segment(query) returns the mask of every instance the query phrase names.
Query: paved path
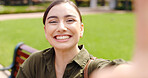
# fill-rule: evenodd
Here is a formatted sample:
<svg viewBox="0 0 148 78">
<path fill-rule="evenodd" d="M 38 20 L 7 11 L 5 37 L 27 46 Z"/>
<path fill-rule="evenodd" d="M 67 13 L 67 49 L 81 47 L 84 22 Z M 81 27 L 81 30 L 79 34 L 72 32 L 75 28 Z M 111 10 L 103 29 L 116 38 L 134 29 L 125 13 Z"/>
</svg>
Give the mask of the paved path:
<svg viewBox="0 0 148 78">
<path fill-rule="evenodd" d="M 11 73 L 7 70 L 3 71 L 0 71 L 0 78 L 8 78 L 10 74 Z M 4 66 L 0 65 L 0 69 L 1 68 Z"/>
<path fill-rule="evenodd" d="M 37 13 L 27 13 L 13 14 L 4 14 L 0 15 L 0 21 L 5 20 L 11 19 L 15 19 L 28 18 L 36 18 L 43 17 L 43 12 L 39 12 Z M 113 13 L 124 13 L 128 11 L 117 11 L 109 10 L 109 9 L 105 7 L 101 8 L 85 8 L 87 7 L 83 8 L 82 7 L 80 8 L 79 9 L 82 15 L 90 14 L 103 13 L 110 13 L 108 12 Z"/>
</svg>

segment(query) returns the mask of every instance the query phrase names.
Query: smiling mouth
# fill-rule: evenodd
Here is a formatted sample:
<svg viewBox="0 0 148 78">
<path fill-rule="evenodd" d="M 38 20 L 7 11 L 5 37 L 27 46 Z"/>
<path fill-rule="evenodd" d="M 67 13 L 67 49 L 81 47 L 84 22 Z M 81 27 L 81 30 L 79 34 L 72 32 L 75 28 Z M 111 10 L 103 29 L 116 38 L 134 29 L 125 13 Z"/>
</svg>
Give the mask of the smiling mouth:
<svg viewBox="0 0 148 78">
<path fill-rule="evenodd" d="M 67 35 L 58 35 L 54 37 L 54 38 L 58 40 L 63 40 L 68 39 L 73 36 Z"/>
</svg>

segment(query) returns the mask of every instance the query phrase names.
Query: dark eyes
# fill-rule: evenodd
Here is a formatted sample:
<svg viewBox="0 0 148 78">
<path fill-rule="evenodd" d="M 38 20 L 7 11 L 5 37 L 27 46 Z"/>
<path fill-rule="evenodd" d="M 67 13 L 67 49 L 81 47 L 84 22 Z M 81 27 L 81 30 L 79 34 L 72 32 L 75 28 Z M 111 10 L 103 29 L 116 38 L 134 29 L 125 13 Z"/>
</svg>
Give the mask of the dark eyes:
<svg viewBox="0 0 148 78">
<path fill-rule="evenodd" d="M 59 23 L 56 21 L 50 21 L 48 22 L 54 24 L 55 23 Z"/>
<path fill-rule="evenodd" d="M 71 19 L 69 19 L 65 22 L 75 22 L 75 20 Z"/>
<path fill-rule="evenodd" d="M 70 24 L 75 22 L 76 20 L 70 18 L 70 19 L 65 20 L 66 23 Z M 60 22 L 57 20 L 52 20 L 48 22 L 51 24 L 56 24 Z"/>
</svg>

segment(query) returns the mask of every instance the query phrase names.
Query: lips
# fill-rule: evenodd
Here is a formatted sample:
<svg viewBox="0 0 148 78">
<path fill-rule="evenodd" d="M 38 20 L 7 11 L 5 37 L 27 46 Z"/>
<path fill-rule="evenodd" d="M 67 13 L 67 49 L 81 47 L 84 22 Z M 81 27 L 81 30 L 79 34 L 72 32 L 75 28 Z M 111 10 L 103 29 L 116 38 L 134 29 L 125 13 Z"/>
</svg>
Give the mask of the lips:
<svg viewBox="0 0 148 78">
<path fill-rule="evenodd" d="M 58 40 L 63 40 L 68 39 L 72 36 L 70 35 L 57 35 L 53 37 Z"/>
</svg>

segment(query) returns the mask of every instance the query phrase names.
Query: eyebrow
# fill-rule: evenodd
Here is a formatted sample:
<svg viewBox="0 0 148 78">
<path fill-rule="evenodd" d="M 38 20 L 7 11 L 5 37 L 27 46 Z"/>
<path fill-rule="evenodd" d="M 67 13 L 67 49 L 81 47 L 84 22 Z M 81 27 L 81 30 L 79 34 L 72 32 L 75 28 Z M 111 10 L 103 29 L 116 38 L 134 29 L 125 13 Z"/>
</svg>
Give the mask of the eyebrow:
<svg viewBox="0 0 148 78">
<path fill-rule="evenodd" d="M 56 16 L 51 16 L 46 19 L 55 18 L 59 18 Z"/>
<path fill-rule="evenodd" d="M 46 19 L 55 18 L 59 18 L 56 16 L 51 16 Z M 63 17 L 75 17 L 77 16 L 69 15 L 67 15 L 65 16 Z"/>
<path fill-rule="evenodd" d="M 67 15 L 65 16 L 63 17 L 75 17 L 77 16 L 69 15 Z"/>
</svg>

